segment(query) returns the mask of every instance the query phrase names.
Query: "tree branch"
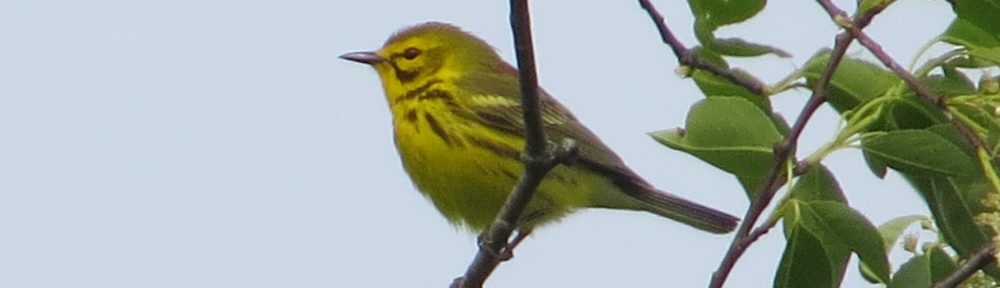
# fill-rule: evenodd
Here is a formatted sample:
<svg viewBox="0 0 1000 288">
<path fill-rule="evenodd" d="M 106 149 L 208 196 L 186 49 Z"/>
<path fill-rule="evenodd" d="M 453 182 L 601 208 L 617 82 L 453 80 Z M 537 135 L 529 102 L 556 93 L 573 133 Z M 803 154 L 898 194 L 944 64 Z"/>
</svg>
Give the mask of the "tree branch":
<svg viewBox="0 0 1000 288">
<path fill-rule="evenodd" d="M 873 54 L 883 65 L 891 70 L 905 82 L 920 98 L 936 107 L 940 113 L 947 116 L 950 122 L 969 142 L 975 150 L 982 150 L 986 149 L 984 142 L 980 137 L 956 117 L 952 116 L 944 99 L 931 91 L 900 65 L 889 55 L 882 48 L 877 42 L 872 39 L 858 27 L 853 25 L 844 25 L 837 19 L 842 19 L 847 14 L 829 0 L 817 0 L 835 22 L 856 38 L 858 42 Z M 945 279 L 932 286 L 936 288 L 955 287 L 980 269 L 996 261 L 994 254 L 996 250 L 996 244 L 991 242 L 980 250 L 969 256 L 965 263 Z"/>
<path fill-rule="evenodd" d="M 666 24 L 663 16 L 656 9 L 649 0 L 639 0 L 640 5 L 647 13 L 656 26 L 660 34 L 662 41 L 669 46 L 677 58 L 680 65 L 693 67 L 697 69 L 705 70 L 724 78 L 735 84 L 739 85 L 757 95 L 766 96 L 768 92 L 765 84 L 760 82 L 755 79 L 742 77 L 732 69 L 728 69 L 717 66 L 700 58 L 696 53 L 686 47 L 679 39 L 675 37 Z"/>
<path fill-rule="evenodd" d="M 774 225 L 763 225 L 751 230 L 776 193 L 786 183 L 785 163 L 794 158 L 800 136 L 809 120 L 815 112 L 827 99 L 826 93 L 833 75 L 843 58 L 850 44 L 854 38 L 851 33 L 845 32 L 836 36 L 834 47 L 831 53 L 831 57 L 817 82 L 812 94 L 795 121 L 788 137 L 776 145 L 773 151 L 775 160 L 774 164 L 768 174 L 764 186 L 752 202 L 727 252 L 719 266 L 713 274 L 709 287 L 717 288 L 722 287 L 736 263 L 750 245 L 770 230 Z M 856 27 L 863 27 L 868 25 L 873 17 L 886 6 L 881 6 L 869 10 L 855 19 L 852 24 Z M 799 163 L 792 172 L 797 176 L 807 172 L 810 166 Z"/>
<path fill-rule="evenodd" d="M 920 98 L 936 107 L 940 113 L 947 116 L 952 126 L 959 130 L 962 135 L 968 140 L 975 150 L 986 149 L 986 146 L 981 138 L 961 121 L 958 117 L 953 117 L 949 111 L 945 99 L 934 93 L 925 86 L 920 83 L 915 77 L 895 61 L 891 56 L 887 54 L 877 42 L 872 39 L 856 25 L 845 25 L 837 20 L 845 17 L 846 13 L 831 2 L 831 0 L 817 0 L 835 22 L 856 38 L 861 45 L 867 48 L 884 66 L 888 68 L 900 77 Z M 994 165 L 1000 165 L 1000 158 L 994 158 Z"/>
<path fill-rule="evenodd" d="M 547 141 L 543 129 L 539 106 L 538 88 L 530 26 L 530 20 L 527 0 L 511 0 L 510 20 L 513 33 L 519 73 L 523 119 L 526 127 L 525 146 L 522 156 L 524 170 L 493 224 L 480 236 L 479 250 L 463 277 L 456 278 L 450 286 L 455 287 L 481 287 L 487 278 L 501 262 L 509 258 L 513 245 L 508 246 L 508 241 L 526 207 L 535 194 L 537 187 L 548 172 L 574 152 L 572 141 L 564 141 L 563 147 L 556 147 Z M 521 231 L 522 234 L 530 231 Z"/>
<path fill-rule="evenodd" d="M 800 113 L 788 137 L 776 145 L 773 151 L 775 162 L 768 174 L 765 186 L 753 200 L 727 252 L 719 266 L 713 274 L 709 287 L 722 287 L 735 264 L 749 246 L 763 235 L 767 233 L 772 226 L 762 226 L 754 229 L 751 233 L 751 229 L 769 204 L 776 193 L 785 183 L 785 163 L 794 157 L 800 135 L 816 110 L 826 101 L 826 92 L 833 74 L 843 57 L 852 38 L 846 33 L 838 36 L 831 57 L 812 94 Z"/>
<path fill-rule="evenodd" d="M 934 288 L 949 288 L 956 287 L 975 273 L 981 269 L 997 261 L 995 254 L 996 250 L 996 244 L 992 242 L 969 257 L 962 265 L 946 278 L 938 282 L 933 285 Z"/>
</svg>

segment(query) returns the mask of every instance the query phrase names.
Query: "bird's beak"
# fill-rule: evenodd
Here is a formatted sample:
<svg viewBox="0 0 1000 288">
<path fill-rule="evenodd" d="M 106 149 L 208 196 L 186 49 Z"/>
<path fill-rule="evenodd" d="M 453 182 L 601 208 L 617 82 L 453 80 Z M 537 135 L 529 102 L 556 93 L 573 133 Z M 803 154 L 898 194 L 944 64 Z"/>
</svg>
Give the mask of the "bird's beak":
<svg viewBox="0 0 1000 288">
<path fill-rule="evenodd" d="M 339 58 L 365 64 L 372 65 L 385 61 L 385 59 L 373 52 L 354 52 L 345 54 L 339 56 Z"/>
</svg>

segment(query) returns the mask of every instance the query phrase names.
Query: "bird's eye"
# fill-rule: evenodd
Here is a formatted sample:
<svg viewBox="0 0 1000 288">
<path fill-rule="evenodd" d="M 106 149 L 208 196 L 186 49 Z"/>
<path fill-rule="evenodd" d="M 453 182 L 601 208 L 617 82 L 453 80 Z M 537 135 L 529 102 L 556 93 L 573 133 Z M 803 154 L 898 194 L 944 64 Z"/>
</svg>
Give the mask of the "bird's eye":
<svg viewBox="0 0 1000 288">
<path fill-rule="evenodd" d="M 402 55 L 405 59 L 410 60 L 412 60 L 419 56 L 422 52 L 421 50 L 416 48 L 410 47 L 405 50 Z"/>
</svg>

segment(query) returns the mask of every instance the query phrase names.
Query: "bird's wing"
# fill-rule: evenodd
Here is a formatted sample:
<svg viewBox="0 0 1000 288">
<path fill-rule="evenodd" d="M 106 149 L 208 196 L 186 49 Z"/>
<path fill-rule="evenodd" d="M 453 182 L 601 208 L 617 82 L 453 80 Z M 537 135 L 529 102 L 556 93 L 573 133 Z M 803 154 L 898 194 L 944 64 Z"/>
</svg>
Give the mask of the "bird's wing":
<svg viewBox="0 0 1000 288">
<path fill-rule="evenodd" d="M 648 184 L 626 166 L 622 160 L 595 135 L 578 121 L 572 113 L 547 93 L 540 89 L 539 94 L 541 113 L 545 132 L 549 140 L 558 143 L 567 138 L 574 139 L 578 149 L 577 157 L 570 163 L 580 163 L 620 181 L 624 180 L 626 184 L 646 186 Z M 458 86 L 468 90 L 466 94 L 470 96 L 462 101 L 467 101 L 468 105 L 462 105 L 472 110 L 462 114 L 472 120 L 500 131 L 523 137 L 525 130 L 519 96 L 520 88 L 516 77 L 493 74 L 479 74 L 467 76 L 459 81 Z"/>
</svg>

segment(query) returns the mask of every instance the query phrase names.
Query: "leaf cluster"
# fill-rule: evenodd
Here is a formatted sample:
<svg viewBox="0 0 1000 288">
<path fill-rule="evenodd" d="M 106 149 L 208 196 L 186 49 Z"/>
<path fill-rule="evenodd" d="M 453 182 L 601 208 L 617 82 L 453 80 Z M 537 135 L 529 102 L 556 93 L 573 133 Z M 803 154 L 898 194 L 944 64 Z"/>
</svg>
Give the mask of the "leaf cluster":
<svg viewBox="0 0 1000 288">
<path fill-rule="evenodd" d="M 1000 161 L 1000 77 L 990 75 L 1000 64 L 1000 1 L 990 0 L 950 1 L 956 17 L 944 33 L 930 43 L 951 46 L 952 50 L 929 59 L 909 71 L 921 85 L 941 98 L 936 102 L 923 98 L 894 71 L 857 58 L 834 57 L 828 48 L 815 53 L 805 65 L 760 95 L 711 71 L 695 70 L 689 74 L 706 97 L 691 107 L 684 127 L 649 133 L 655 140 L 672 149 L 687 153 L 735 177 L 752 203 L 768 184 L 771 167 L 786 167 L 781 180 L 789 186 L 761 227 L 766 229 L 780 222 L 787 242 L 774 278 L 774 287 L 838 287 L 846 271 L 849 258 L 854 255 L 860 259 L 859 271 L 867 280 L 890 287 L 927 287 L 952 273 L 962 260 L 993 240 L 997 233 L 980 215 L 996 213 L 998 205 L 984 202 L 988 195 L 1000 193 L 1000 175 L 996 172 Z M 833 172 L 822 165 L 822 159 L 835 151 L 847 148 L 861 149 L 869 170 L 879 178 L 893 170 L 907 180 L 932 212 L 931 217 L 907 215 L 875 227 L 862 212 L 851 208 Z M 693 49 L 697 56 L 744 78 L 755 78 L 747 72 L 731 68 L 725 57 L 790 56 L 778 48 L 737 38 L 716 38 L 715 31 L 721 26 L 738 24 L 751 18 L 767 6 L 764 0 L 727 1 L 713 0 L 688 0 L 695 19 L 694 31 L 701 45 Z M 822 100 L 840 114 L 844 123 L 831 140 L 804 159 L 790 159 L 775 166 L 775 149 L 790 137 L 790 126 L 771 106 L 770 97 L 800 86 L 825 96 Z M 893 271 L 888 255 L 906 229 L 916 222 L 941 237 L 912 249 L 913 257 Z M 893 1 L 859 1 L 859 13 L 881 11 Z M 976 278 L 978 283 L 993 283 L 1000 275 L 1000 269 L 990 265 Z M 828 67 L 836 67 L 828 83 L 820 84 Z M 977 82 L 970 79 L 976 73 L 983 74 Z"/>
</svg>

